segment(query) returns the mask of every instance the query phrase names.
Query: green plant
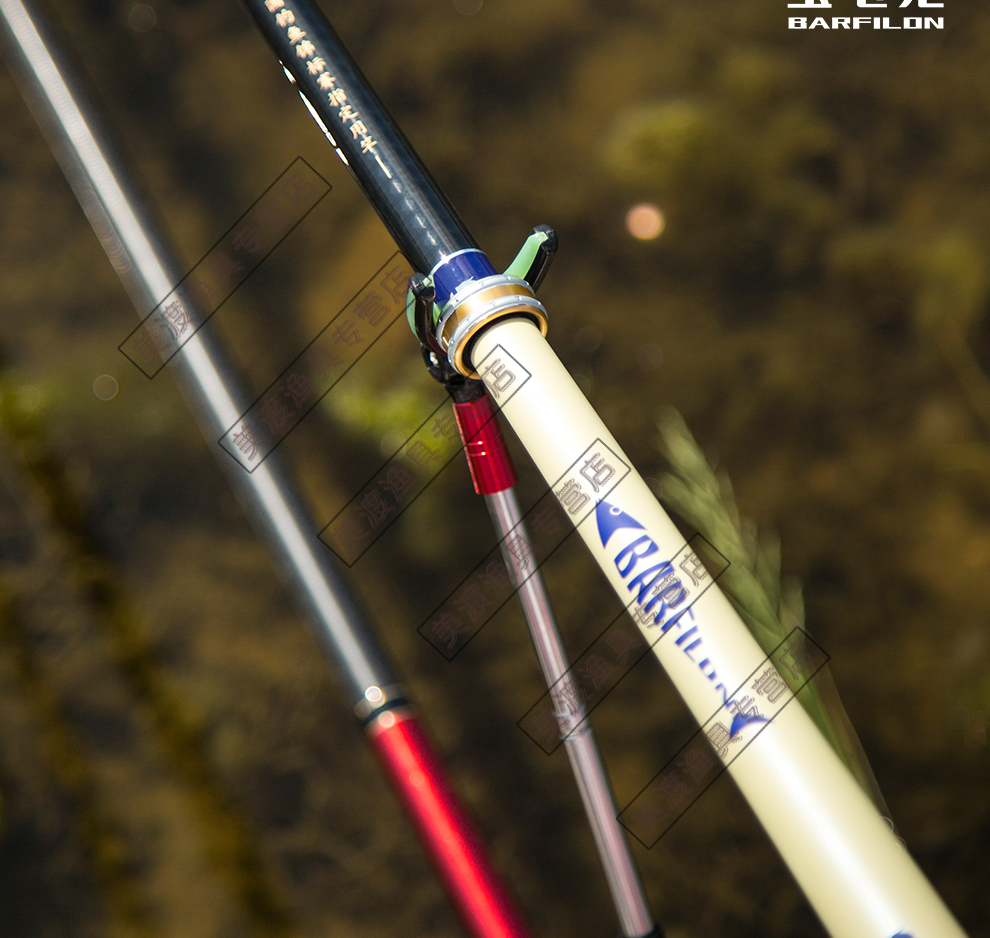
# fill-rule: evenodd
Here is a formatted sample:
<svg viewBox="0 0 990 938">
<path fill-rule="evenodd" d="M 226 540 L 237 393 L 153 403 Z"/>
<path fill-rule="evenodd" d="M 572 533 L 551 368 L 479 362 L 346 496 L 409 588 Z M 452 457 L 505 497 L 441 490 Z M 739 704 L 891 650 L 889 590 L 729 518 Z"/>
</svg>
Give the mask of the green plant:
<svg viewBox="0 0 990 938">
<path fill-rule="evenodd" d="M 796 628 L 805 628 L 803 595 L 799 581 L 793 578 L 781 579 L 781 542 L 773 532 L 758 531 L 755 525 L 740 517 L 727 474 L 714 471 L 678 412 L 670 407 L 657 417 L 661 449 L 673 472 L 661 475 L 662 502 L 698 531 L 730 562 L 718 583 L 765 652 L 769 655 Z M 795 677 L 782 675 L 830 744 L 884 817 L 890 820 L 890 813 L 858 738 L 850 722 L 826 664 L 804 687 L 795 687 Z"/>
</svg>

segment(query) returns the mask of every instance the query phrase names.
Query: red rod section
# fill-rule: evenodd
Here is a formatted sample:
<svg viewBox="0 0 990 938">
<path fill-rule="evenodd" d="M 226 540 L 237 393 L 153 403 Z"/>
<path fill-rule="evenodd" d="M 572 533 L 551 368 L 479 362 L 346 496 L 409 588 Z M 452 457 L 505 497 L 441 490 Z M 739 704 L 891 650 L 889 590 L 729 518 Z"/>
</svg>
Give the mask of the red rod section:
<svg viewBox="0 0 990 938">
<path fill-rule="evenodd" d="M 419 834 L 469 933 L 478 938 L 531 938 L 528 929 L 486 857 L 477 835 L 452 791 L 445 784 L 442 766 L 415 716 L 407 710 L 385 711 L 367 727 L 369 739 L 415 825 Z"/>
<path fill-rule="evenodd" d="M 453 404 L 454 411 L 475 489 L 478 494 L 486 495 L 498 493 L 514 486 L 518 480 L 490 400 L 486 395 L 470 402 Z"/>
</svg>

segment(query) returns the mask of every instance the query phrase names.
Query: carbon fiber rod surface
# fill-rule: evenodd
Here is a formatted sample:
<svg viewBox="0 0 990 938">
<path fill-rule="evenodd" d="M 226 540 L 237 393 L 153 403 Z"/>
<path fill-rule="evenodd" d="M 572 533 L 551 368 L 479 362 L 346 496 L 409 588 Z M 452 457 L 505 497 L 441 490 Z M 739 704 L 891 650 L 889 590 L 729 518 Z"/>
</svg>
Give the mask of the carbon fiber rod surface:
<svg viewBox="0 0 990 938">
<path fill-rule="evenodd" d="M 4 58 L 137 310 L 150 313 L 184 275 L 132 176 L 125 166 L 111 134 L 63 47 L 32 5 L 21 0 L 0 0 Z M 275 452 L 253 473 L 244 472 L 223 454 L 221 461 L 244 506 L 276 555 L 321 642 L 333 660 L 351 706 L 364 699 L 367 687 L 390 687 L 398 682 L 367 624 L 338 566 L 312 533 L 318 529 L 302 501 L 282 461 Z M 218 342 L 204 329 L 196 333 L 168 365 L 210 442 L 217 440 L 253 402 Z"/>
<path fill-rule="evenodd" d="M 469 933 L 478 938 L 528 938 L 528 929 L 490 862 L 481 843 L 366 622 L 339 568 L 315 535 L 317 529 L 279 457 L 274 453 L 249 474 L 213 446 L 245 507 L 277 557 L 343 681 L 345 692 L 431 857 Z M 68 57 L 33 4 L 23 0 L 0 0 L 0 38 L 8 65 L 139 314 L 150 313 L 183 277 L 175 256 L 124 163 L 110 133 Z M 198 330 L 169 364 L 211 445 L 246 412 L 252 400 L 210 330 Z"/>
<path fill-rule="evenodd" d="M 293 0 L 289 6 L 275 0 L 241 0 L 314 112 L 405 255 L 415 269 L 427 273 L 452 254 L 478 246 L 409 143 L 319 8 L 310 0 Z M 291 5 L 291 25 L 283 25 L 275 18 Z M 328 75 L 333 77 L 332 89 L 338 96 L 332 103 L 328 96 Z M 321 59 L 324 68 L 317 72 L 310 63 Z"/>
</svg>

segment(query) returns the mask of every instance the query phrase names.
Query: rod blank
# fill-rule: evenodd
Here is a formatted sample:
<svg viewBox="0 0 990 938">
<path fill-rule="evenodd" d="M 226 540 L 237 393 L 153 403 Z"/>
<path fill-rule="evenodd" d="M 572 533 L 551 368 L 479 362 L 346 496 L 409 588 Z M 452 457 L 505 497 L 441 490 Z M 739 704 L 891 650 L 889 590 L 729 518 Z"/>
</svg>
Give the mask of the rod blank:
<svg viewBox="0 0 990 938">
<path fill-rule="evenodd" d="M 251 473 L 244 472 L 213 444 L 252 403 L 232 364 L 209 329 L 201 329 L 190 338 L 169 365 L 206 438 L 255 524 L 275 555 L 341 679 L 348 702 L 363 721 L 373 745 L 423 841 L 462 920 L 476 938 L 525 938 L 528 931 L 445 777 L 442 766 L 420 726 L 334 559 L 316 537 L 317 528 L 277 452 Z M 33 6 L 23 0 L 0 0 L 0 27 L 7 64 L 141 317 L 152 311 L 183 277 L 177 261 L 122 158 L 78 72 Z"/>
</svg>

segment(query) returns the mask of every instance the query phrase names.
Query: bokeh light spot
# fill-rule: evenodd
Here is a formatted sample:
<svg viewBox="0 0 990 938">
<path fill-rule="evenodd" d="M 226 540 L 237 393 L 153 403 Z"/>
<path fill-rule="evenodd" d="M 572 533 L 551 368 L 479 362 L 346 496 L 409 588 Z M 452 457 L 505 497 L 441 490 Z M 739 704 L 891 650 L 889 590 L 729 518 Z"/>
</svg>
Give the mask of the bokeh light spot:
<svg viewBox="0 0 990 938">
<path fill-rule="evenodd" d="M 139 3 L 132 6 L 128 14 L 128 24 L 133 31 L 140 32 L 146 32 L 152 29 L 156 25 L 157 19 L 157 15 L 153 7 L 148 4 L 143 3 Z"/>
<path fill-rule="evenodd" d="M 464 15 L 473 15 L 479 12 L 483 5 L 483 0 L 453 0 L 453 5 L 456 11 Z"/>
<path fill-rule="evenodd" d="M 41 391 L 36 387 L 32 385 L 26 385 L 19 388 L 17 392 L 16 399 L 17 406 L 25 413 L 33 413 L 38 410 L 41 406 L 43 398 Z"/>
<path fill-rule="evenodd" d="M 381 437 L 380 444 L 380 451 L 382 455 L 389 458 L 395 454 L 403 445 L 406 440 L 405 436 L 398 430 L 389 430 Z"/>
<path fill-rule="evenodd" d="M 658 207 L 649 203 L 643 203 L 632 207 L 627 213 L 625 221 L 627 229 L 632 236 L 640 240 L 651 240 L 657 238 L 663 231 L 665 227 L 665 219 Z"/>
<path fill-rule="evenodd" d="M 101 375 L 94 380 L 93 386 L 93 390 L 96 396 L 102 400 L 109 400 L 113 398 L 117 395 L 119 388 L 117 381 L 111 375 Z"/>
<path fill-rule="evenodd" d="M 592 384 L 591 380 L 586 374 L 576 373 L 573 376 L 574 381 L 586 396 L 590 395 L 592 390 Z"/>
<path fill-rule="evenodd" d="M 663 361 L 663 354 L 661 350 L 658 346 L 651 344 L 645 344 L 638 347 L 635 354 L 637 362 L 640 368 L 645 371 L 650 371 L 658 369 L 661 365 Z"/>
</svg>

